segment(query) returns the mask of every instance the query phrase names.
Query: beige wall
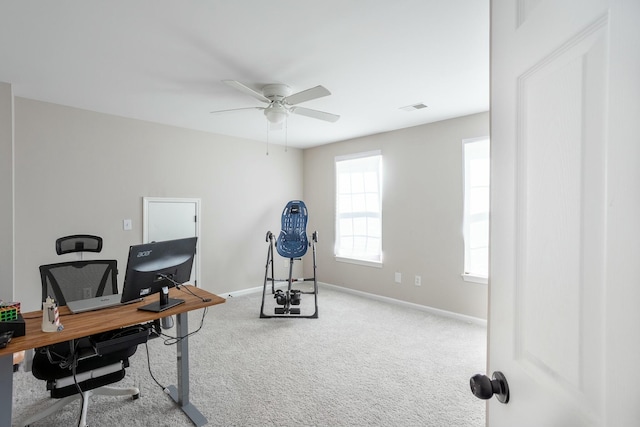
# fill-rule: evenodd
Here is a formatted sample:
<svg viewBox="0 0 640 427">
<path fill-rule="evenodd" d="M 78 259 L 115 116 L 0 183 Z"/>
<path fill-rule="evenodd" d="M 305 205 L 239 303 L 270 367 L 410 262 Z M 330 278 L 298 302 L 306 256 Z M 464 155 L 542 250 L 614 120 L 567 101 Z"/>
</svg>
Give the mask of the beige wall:
<svg viewBox="0 0 640 427">
<path fill-rule="evenodd" d="M 304 193 L 309 212 L 309 230 L 317 230 L 319 235 L 318 252 L 318 280 L 324 282 L 483 319 L 487 317 L 487 285 L 466 282 L 462 280 L 464 247 L 462 234 L 463 190 L 462 140 L 489 135 L 489 113 L 473 115 L 308 149 L 304 151 Z M 383 159 L 383 267 L 379 268 L 338 262 L 333 257 L 335 200 L 334 157 L 341 155 L 376 150 L 382 150 Z M 394 281 L 394 272 L 402 273 L 402 283 L 397 285 Z M 422 287 L 414 286 L 414 275 L 421 275 Z M 311 265 L 306 264 L 307 274 Z"/>
<path fill-rule="evenodd" d="M 0 299 L 9 300 L 14 300 L 13 291 L 13 103 L 12 88 L 10 84 L 0 82 L 0 194 L 2 202 L 0 206 Z"/>
<path fill-rule="evenodd" d="M 142 243 L 142 197 L 185 197 L 202 199 L 200 286 L 215 293 L 246 289 L 262 285 L 267 248 L 265 240 L 266 230 L 279 230 L 281 211 L 288 200 L 302 197 L 302 150 L 272 146 L 267 157 L 265 144 L 102 114 L 15 97 L 15 267 L 16 299 L 22 301 L 26 310 L 40 307 L 40 284 L 38 265 L 77 259 L 77 254 L 56 255 L 54 243 L 57 237 L 79 233 L 97 234 L 104 238 L 104 248 L 99 258 L 116 258 L 119 264 L 119 284 L 122 288 L 128 245 Z M 133 219 L 133 231 L 123 231 L 121 221 L 126 218 Z"/>
<path fill-rule="evenodd" d="M 106 242 L 101 258 L 117 258 L 120 270 L 119 283 L 121 288 L 128 246 L 142 242 L 142 196 L 202 198 L 201 247 L 201 286 L 217 294 L 262 286 L 267 247 L 264 239 L 267 230 L 279 231 L 281 210 L 289 199 L 303 198 L 310 210 L 309 231 L 318 230 L 318 277 L 320 281 L 480 318 L 487 318 L 487 286 L 462 281 L 462 139 L 488 135 L 488 113 L 479 114 L 304 150 L 272 146 L 266 157 L 265 144 L 102 114 L 15 97 L 15 294 L 12 298 L 22 301 L 26 310 L 39 308 L 40 292 L 38 265 L 78 258 L 74 255 L 56 256 L 54 246 L 55 238 L 81 232 L 102 235 Z M 384 264 L 382 269 L 338 262 L 333 259 L 334 156 L 371 150 L 382 149 L 384 166 L 383 235 Z M 0 139 L 3 163 L 13 146 L 2 133 Z M 6 204 L 2 212 L 3 234 L 11 232 Z M 122 231 L 122 219 L 133 218 L 133 231 Z M 0 101 L 11 99 L 9 86 L 3 84 Z M 0 255 L 5 262 L 13 256 L 9 245 Z M 7 201 L 11 191 L 3 179 L 2 194 Z M 278 277 L 284 275 L 284 263 L 275 262 Z M 396 270 L 403 274 L 403 284 L 393 283 Z M 415 274 L 422 276 L 422 287 L 416 287 L 412 282 Z M 5 281 L 0 291 L 5 299 L 11 286 Z M 0 108 L 0 120 L 9 120 L 6 111 Z"/>
</svg>

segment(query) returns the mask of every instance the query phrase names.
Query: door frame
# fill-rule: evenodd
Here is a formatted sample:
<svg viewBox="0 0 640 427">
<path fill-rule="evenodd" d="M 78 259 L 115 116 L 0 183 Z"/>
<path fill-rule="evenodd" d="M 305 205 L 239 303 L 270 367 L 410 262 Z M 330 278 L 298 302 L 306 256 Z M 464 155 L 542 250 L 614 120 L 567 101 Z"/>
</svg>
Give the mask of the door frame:
<svg viewBox="0 0 640 427">
<path fill-rule="evenodd" d="M 142 228 L 143 232 L 143 243 L 149 243 L 149 205 L 153 203 L 191 203 L 195 204 L 196 217 L 195 226 L 195 234 L 197 238 L 195 261 L 195 282 L 194 284 L 196 287 L 201 278 L 200 242 L 201 230 L 200 226 L 201 220 L 201 199 L 197 198 L 179 198 L 157 197 L 143 197 L 143 224 Z"/>
</svg>

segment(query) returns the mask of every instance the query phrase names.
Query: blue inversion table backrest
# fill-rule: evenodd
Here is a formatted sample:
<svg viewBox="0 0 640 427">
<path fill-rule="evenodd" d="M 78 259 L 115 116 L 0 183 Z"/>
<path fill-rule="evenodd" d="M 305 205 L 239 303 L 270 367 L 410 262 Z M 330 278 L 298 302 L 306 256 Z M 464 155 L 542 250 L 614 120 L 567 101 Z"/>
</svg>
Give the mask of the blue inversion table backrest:
<svg viewBox="0 0 640 427">
<path fill-rule="evenodd" d="M 297 258 L 301 257 L 306 253 L 308 246 L 308 240 L 306 232 L 306 227 L 308 216 L 306 205 L 303 201 L 297 200 L 293 200 L 288 203 L 283 211 L 281 219 L 281 231 L 276 243 L 276 247 L 279 254 L 286 258 Z"/>
</svg>

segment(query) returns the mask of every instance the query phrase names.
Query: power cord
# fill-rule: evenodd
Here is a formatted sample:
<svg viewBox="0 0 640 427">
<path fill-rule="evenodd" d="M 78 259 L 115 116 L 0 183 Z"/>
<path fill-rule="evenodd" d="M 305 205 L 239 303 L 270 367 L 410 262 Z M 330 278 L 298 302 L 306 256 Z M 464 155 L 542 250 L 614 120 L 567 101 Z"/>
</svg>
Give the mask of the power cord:
<svg viewBox="0 0 640 427">
<path fill-rule="evenodd" d="M 185 290 L 193 296 L 194 296 L 200 299 L 204 302 L 211 302 L 211 298 L 204 298 L 196 294 L 188 288 L 184 288 L 182 287 L 183 283 L 181 283 L 173 279 L 173 278 L 166 274 L 158 274 L 158 276 L 169 281 L 176 286 L 176 288 L 184 292 Z"/>
<path fill-rule="evenodd" d="M 166 387 L 159 382 L 155 377 L 151 369 L 150 356 L 148 345 L 148 342 L 145 342 L 145 346 L 149 373 L 154 382 L 162 389 L 166 392 L 168 391 L 167 387 Z"/>
<path fill-rule="evenodd" d="M 73 361 L 72 359 L 71 367 L 74 383 L 79 394 L 81 398 L 80 414 L 77 425 L 79 427 L 81 427 L 82 416 L 82 412 L 85 404 L 85 397 L 83 391 L 80 386 L 77 380 L 76 374 L 76 370 L 78 363 L 78 340 L 72 340 L 75 344 L 72 349 L 72 355 Z"/>
<path fill-rule="evenodd" d="M 194 293 L 191 289 L 187 287 L 177 286 L 178 289 L 184 292 L 187 292 L 192 295 L 200 299 L 204 302 L 211 302 L 211 299 L 209 298 L 204 298 Z"/>
<path fill-rule="evenodd" d="M 77 374 L 76 370 L 78 365 L 79 349 L 79 340 L 69 340 L 69 353 L 65 356 L 54 351 L 53 350 L 52 346 L 43 347 L 38 349 L 38 351 L 46 356 L 50 364 L 57 365 L 61 368 L 70 370 L 73 378 L 74 384 L 82 401 L 80 417 L 78 419 L 78 427 L 80 426 L 82 417 L 82 409 L 84 406 L 85 397 L 81 388 L 77 380 Z"/>
<path fill-rule="evenodd" d="M 201 330 L 203 326 L 205 317 L 209 308 L 205 307 L 202 315 L 199 327 L 195 331 L 191 332 L 184 336 L 180 337 L 174 337 L 163 333 L 158 330 L 151 329 L 152 333 L 158 337 L 162 337 L 165 338 L 163 342 L 164 345 L 173 345 L 190 336 L 195 334 Z M 156 378 L 153 373 L 151 369 L 150 354 L 148 346 L 148 342 L 145 342 L 145 347 L 147 359 L 148 369 L 150 375 L 153 380 L 165 393 L 169 393 L 168 387 L 161 384 Z"/>
<path fill-rule="evenodd" d="M 186 338 L 191 336 L 195 334 L 201 330 L 203 326 L 205 317 L 208 311 L 208 307 L 204 307 L 199 327 L 195 330 L 181 337 L 176 337 L 166 334 L 162 333 L 158 334 L 164 338 L 165 338 L 164 343 L 166 345 L 174 345 Z"/>
</svg>

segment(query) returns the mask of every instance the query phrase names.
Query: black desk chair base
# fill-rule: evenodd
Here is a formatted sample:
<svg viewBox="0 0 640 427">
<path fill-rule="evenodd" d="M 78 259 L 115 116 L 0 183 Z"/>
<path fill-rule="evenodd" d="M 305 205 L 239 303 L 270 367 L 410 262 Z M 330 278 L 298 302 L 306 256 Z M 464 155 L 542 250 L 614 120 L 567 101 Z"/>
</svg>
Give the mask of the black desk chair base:
<svg viewBox="0 0 640 427">
<path fill-rule="evenodd" d="M 46 409 L 22 421 L 19 425 L 26 427 L 36 422 L 46 418 L 62 409 L 65 406 L 79 399 L 83 398 L 83 403 L 81 416 L 79 426 L 83 427 L 87 427 L 87 413 L 91 395 L 116 396 L 131 396 L 134 400 L 138 398 L 140 394 L 140 390 L 136 387 L 123 388 L 119 388 L 107 386 L 103 386 L 95 389 L 86 391 L 81 394 L 73 394 L 58 400 Z M 120 365 L 120 370 L 124 369 Z"/>
</svg>

